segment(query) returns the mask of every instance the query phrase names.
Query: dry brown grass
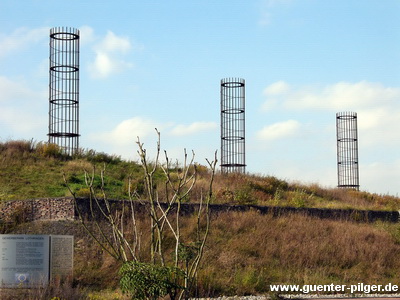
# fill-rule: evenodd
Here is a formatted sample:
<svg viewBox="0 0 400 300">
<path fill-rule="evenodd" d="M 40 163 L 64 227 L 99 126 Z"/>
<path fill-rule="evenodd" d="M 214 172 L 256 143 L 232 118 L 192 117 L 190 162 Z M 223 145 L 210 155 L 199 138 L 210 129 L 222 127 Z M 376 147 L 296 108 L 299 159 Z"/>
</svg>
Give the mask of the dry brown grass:
<svg viewBox="0 0 400 300">
<path fill-rule="evenodd" d="M 33 152 L 35 148 L 35 143 L 32 141 L 17 140 L 15 141 L 9 140 L 11 141 L 3 142 L 5 143 L 0 143 L 0 153 L 1 153 L 6 157 L 12 157 L 24 155 L 24 154 Z"/>
<path fill-rule="evenodd" d="M 356 284 L 360 282 L 367 284 L 400 284 L 400 225 L 387 223 L 363 224 L 318 219 L 299 215 L 286 216 L 275 218 L 269 215 L 262 215 L 254 211 L 246 212 L 226 212 L 213 216 L 210 234 L 198 279 L 198 296 L 236 295 L 268 293 L 270 284 Z M 73 234 L 75 238 L 74 271 L 74 285 L 84 287 L 87 291 L 112 290 L 118 287 L 118 270 L 120 266 L 103 251 L 87 235 L 78 222 L 34 222 L 21 227 L 15 232 L 24 233 L 57 234 Z M 141 259 L 149 261 L 149 234 L 149 223 L 144 215 L 138 216 L 142 234 Z M 189 241 L 194 238 L 196 231 L 196 220 L 194 216 L 189 216 L 182 219 L 184 242 Z M 167 235 L 165 242 L 173 252 L 173 238 Z M 167 252 L 166 259 L 173 258 Z"/>
<path fill-rule="evenodd" d="M 89 162 L 85 160 L 81 159 L 76 159 L 74 160 L 68 161 L 63 168 L 63 170 L 66 174 L 71 173 L 77 173 L 82 174 L 85 172 L 83 171 L 91 172 L 92 168 L 93 170 L 93 165 Z"/>
<path fill-rule="evenodd" d="M 289 183 L 272 176 L 262 176 L 238 174 L 220 174 L 216 176 L 214 186 L 215 203 L 244 204 L 251 204 L 275 206 L 310 207 L 318 208 L 359 209 L 382 210 L 400 210 L 400 198 L 388 195 L 373 194 L 361 191 L 357 191 L 352 189 L 330 188 L 324 188 L 316 184 L 311 184 L 307 185 L 295 182 Z M 204 189 L 206 176 L 199 179 L 199 186 Z"/>
<path fill-rule="evenodd" d="M 360 282 L 372 284 L 399 283 L 400 273 L 400 246 L 387 231 L 375 227 L 371 225 L 364 225 L 342 222 L 322 220 L 297 215 L 274 218 L 270 216 L 261 215 L 255 212 L 221 214 L 214 220 L 205 259 L 204 268 L 200 275 L 201 292 L 213 294 L 242 294 L 267 292 L 270 284 L 356 284 Z"/>
<path fill-rule="evenodd" d="M 58 280 L 55 280 L 48 285 L 40 287 L 28 288 L 30 289 L 14 288 L 0 289 L 0 298 L 3 300 L 13 300 L 17 299 L 32 300 L 65 299 L 72 300 L 80 300 L 87 299 L 86 292 L 82 289 L 73 286 L 72 282 L 68 280 L 62 282 Z"/>
<path fill-rule="evenodd" d="M 362 191 L 357 191 L 352 189 L 332 188 L 324 188 L 316 184 L 306 185 L 296 183 L 289 186 L 293 190 L 302 190 L 316 198 L 318 202 L 316 206 L 332 208 L 351 208 L 360 209 L 383 210 L 400 210 L 400 198 L 394 196 L 382 194 L 370 193 Z"/>
</svg>

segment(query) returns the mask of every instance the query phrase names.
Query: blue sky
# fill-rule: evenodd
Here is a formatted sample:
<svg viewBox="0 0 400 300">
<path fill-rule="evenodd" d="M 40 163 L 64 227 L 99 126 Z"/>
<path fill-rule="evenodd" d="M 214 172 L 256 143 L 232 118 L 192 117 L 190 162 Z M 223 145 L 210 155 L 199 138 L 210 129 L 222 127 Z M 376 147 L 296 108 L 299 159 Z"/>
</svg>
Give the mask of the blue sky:
<svg viewBox="0 0 400 300">
<path fill-rule="evenodd" d="M 396 195 L 400 192 L 400 50 L 400 2 L 396 0 L 311 0 L 187 1 L 94 1 L 0 0 L 0 140 L 23 139 L 47 140 L 48 112 L 48 57 L 49 31 L 51 27 L 66 26 L 78 28 L 81 32 L 80 91 L 80 147 L 117 154 L 129 159 L 136 159 L 136 136 L 140 137 L 152 155 L 156 139 L 155 126 L 161 131 L 162 145 L 173 159 L 182 160 L 183 149 L 195 150 L 197 162 L 205 163 L 205 158 L 213 158 L 214 151 L 220 148 L 220 115 L 219 82 L 224 77 L 240 77 L 246 80 L 246 152 L 247 171 L 254 174 L 271 175 L 287 180 L 333 187 L 337 185 L 335 113 L 342 111 L 354 111 L 358 113 L 360 178 L 361 190 L 378 193 Z"/>
</svg>

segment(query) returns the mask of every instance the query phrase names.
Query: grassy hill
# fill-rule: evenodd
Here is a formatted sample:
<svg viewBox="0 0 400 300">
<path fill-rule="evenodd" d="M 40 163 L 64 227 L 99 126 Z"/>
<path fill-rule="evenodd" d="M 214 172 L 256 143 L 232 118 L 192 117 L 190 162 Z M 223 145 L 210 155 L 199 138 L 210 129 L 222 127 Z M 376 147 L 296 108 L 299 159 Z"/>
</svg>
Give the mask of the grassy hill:
<svg viewBox="0 0 400 300">
<path fill-rule="evenodd" d="M 400 225 L 381 222 L 366 224 L 317 219 L 299 215 L 288 215 L 277 218 L 249 211 L 245 212 L 225 212 L 214 216 L 201 270 L 198 276 L 198 294 L 203 296 L 259 294 L 268 293 L 270 284 L 356 284 L 360 282 L 367 284 L 400 284 Z M 56 146 L 26 141 L 8 141 L 0 144 L 0 201 L 41 197 L 56 197 L 65 196 L 69 193 L 63 181 L 63 172 L 78 196 L 86 196 L 89 190 L 85 187 L 84 170 L 91 171 L 94 166 L 97 170 L 105 167 L 106 192 L 109 198 L 119 199 L 126 198 L 129 176 L 140 191 L 142 177 L 141 166 L 134 162 L 128 162 L 117 157 L 93 151 L 84 151 L 73 158 L 64 157 Z M 214 185 L 214 203 L 245 204 L 304 207 L 373 209 L 378 210 L 399 210 L 400 198 L 342 189 L 326 189 L 320 186 L 289 182 L 270 176 L 243 175 L 237 174 L 225 175 L 217 174 Z M 118 264 L 95 244 L 77 222 L 41 222 L 16 224 L 9 232 L 20 233 L 71 234 L 75 236 L 74 284 L 87 294 L 93 294 L 95 290 L 114 289 L 118 286 Z M 207 189 L 209 173 L 204 166 L 199 166 L 197 185 L 187 202 L 196 202 L 202 189 Z M 184 229 L 182 235 L 192 235 L 196 222 L 195 218 L 190 216 L 183 219 Z M 121 299 L 120 294 L 113 293 L 108 299 Z M 146 235 L 142 243 L 146 245 Z M 95 296 L 90 299 L 102 299 Z M 98 174 L 96 180 L 100 183 Z"/>
<path fill-rule="evenodd" d="M 45 197 L 60 197 L 70 195 L 62 179 L 64 173 L 70 185 L 76 191 L 78 196 L 87 196 L 89 190 L 85 187 L 84 170 L 92 172 L 94 166 L 97 170 L 97 175 L 101 169 L 106 168 L 105 176 L 106 191 L 109 198 L 116 199 L 123 199 L 127 197 L 128 177 L 132 178 L 135 184 L 140 185 L 143 177 L 141 166 L 134 162 L 124 161 L 118 157 L 90 150 L 82 151 L 73 158 L 63 156 L 55 145 L 50 145 L 28 141 L 9 141 L 0 144 L 0 201 Z M 278 206 L 331 208 L 347 208 L 381 210 L 398 210 L 400 206 L 400 198 L 387 195 L 372 194 L 360 191 L 340 189 L 336 188 L 330 189 L 323 188 L 316 184 L 310 185 L 285 181 L 271 176 L 244 175 L 238 174 L 224 175 L 218 174 L 215 179 L 214 189 L 215 203 L 244 204 L 252 204 Z M 207 168 L 199 165 L 198 180 L 198 189 L 204 188 L 207 184 Z M 188 199 L 188 201 L 196 201 L 196 199 Z"/>
</svg>

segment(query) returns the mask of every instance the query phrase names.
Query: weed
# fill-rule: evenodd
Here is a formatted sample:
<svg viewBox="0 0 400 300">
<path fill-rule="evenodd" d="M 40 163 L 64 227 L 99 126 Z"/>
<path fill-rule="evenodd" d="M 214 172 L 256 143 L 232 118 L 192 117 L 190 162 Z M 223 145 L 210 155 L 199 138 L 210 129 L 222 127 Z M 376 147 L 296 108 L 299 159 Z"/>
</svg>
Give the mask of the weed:
<svg viewBox="0 0 400 300">
<path fill-rule="evenodd" d="M 234 202 L 240 205 L 256 204 L 257 202 L 257 200 L 256 199 L 252 197 L 252 189 L 248 186 L 244 186 L 244 187 L 238 190 L 234 193 Z"/>
<path fill-rule="evenodd" d="M 279 206 L 281 202 L 282 199 L 283 201 L 283 195 L 284 191 L 279 188 L 275 191 L 273 198 L 273 202 L 272 202 L 274 206 Z"/>
<path fill-rule="evenodd" d="M 49 143 L 39 143 L 36 148 L 36 153 L 40 156 L 47 158 L 53 157 L 54 158 L 61 158 L 64 156 L 62 150 L 57 144 Z"/>
<path fill-rule="evenodd" d="M 67 280 L 68 281 L 56 281 L 52 282 L 48 285 L 41 287 L 26 289 L 2 289 L 0 292 L 1 299 L 4 300 L 24 299 L 31 300 L 45 300 L 49 299 L 54 300 L 60 300 L 64 299 L 73 300 L 80 300 L 86 299 L 86 292 L 82 289 L 73 286 L 71 281 Z"/>
</svg>

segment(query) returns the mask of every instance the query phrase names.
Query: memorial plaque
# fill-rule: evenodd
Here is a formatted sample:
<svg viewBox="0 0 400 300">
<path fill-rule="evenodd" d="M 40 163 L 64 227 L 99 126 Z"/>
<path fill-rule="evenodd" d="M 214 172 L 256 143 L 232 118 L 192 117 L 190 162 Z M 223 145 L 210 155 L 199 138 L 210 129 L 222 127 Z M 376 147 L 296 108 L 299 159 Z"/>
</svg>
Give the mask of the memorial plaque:
<svg viewBox="0 0 400 300">
<path fill-rule="evenodd" d="M 73 252 L 74 248 L 73 241 L 73 236 L 61 235 L 51 235 L 50 238 L 51 243 L 50 260 L 50 275 L 51 279 L 58 277 L 72 276 L 73 270 Z"/>
<path fill-rule="evenodd" d="M 0 287 L 22 287 L 24 288 L 35 287 L 48 284 L 49 280 L 53 278 L 72 276 L 73 272 L 73 236 L 59 235 L 16 235 L 0 234 Z"/>
<path fill-rule="evenodd" d="M 49 279 L 49 245 L 50 237 L 47 235 L 4 235 L 0 235 L 0 245 L 1 249 L 0 256 L 0 284 L 5 287 L 28 287 L 42 285 L 47 283 Z"/>
</svg>

